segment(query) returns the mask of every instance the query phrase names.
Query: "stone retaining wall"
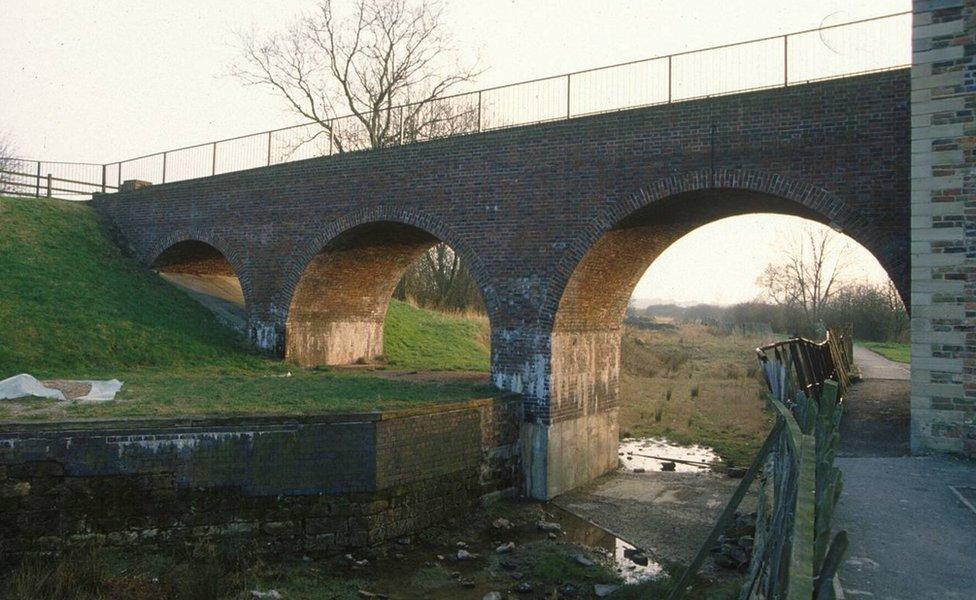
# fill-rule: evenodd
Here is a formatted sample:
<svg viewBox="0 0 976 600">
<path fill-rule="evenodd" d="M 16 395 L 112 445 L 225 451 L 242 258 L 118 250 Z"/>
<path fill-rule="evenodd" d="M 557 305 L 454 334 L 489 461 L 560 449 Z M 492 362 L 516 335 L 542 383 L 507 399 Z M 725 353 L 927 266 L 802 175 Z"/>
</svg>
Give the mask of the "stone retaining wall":
<svg viewBox="0 0 976 600">
<path fill-rule="evenodd" d="M 350 413 L 303 417 L 258 417 L 68 423 L 0 424 L 0 557 L 9 558 L 27 550 L 51 550 L 87 542 L 114 545 L 158 545 L 240 536 L 255 538 L 265 547 L 296 553 L 324 554 L 375 544 L 469 512 L 484 495 L 515 489 L 518 484 L 520 401 L 513 397 L 381 413 Z"/>
</svg>

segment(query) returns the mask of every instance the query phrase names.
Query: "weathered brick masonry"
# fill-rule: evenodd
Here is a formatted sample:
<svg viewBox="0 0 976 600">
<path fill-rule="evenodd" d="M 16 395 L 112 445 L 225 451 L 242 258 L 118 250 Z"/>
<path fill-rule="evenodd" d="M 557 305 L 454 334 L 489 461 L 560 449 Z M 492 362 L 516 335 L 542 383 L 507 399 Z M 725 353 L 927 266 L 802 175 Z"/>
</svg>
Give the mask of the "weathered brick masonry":
<svg viewBox="0 0 976 600">
<path fill-rule="evenodd" d="M 321 158 L 97 197 L 93 204 L 114 223 L 134 255 L 149 264 L 174 245 L 191 240 L 206 242 L 225 256 L 242 282 L 252 340 L 303 364 L 346 362 L 382 353 L 382 323 L 391 290 L 412 258 L 440 239 L 465 259 L 482 291 L 492 326 L 492 377 L 497 386 L 523 395 L 526 418 L 524 437 L 529 491 L 545 498 L 595 476 L 615 464 L 619 329 L 627 301 L 640 274 L 673 240 L 710 221 L 752 211 L 800 215 L 839 227 L 874 253 L 907 299 L 910 162 L 909 72 L 895 71 L 640 109 L 415 144 L 398 148 Z M 190 263 L 192 252 L 171 253 Z M 161 268 L 181 268 L 168 259 Z"/>
<path fill-rule="evenodd" d="M 514 398 L 483 400 L 415 411 L 296 417 L 58 424 L 0 425 L 0 559 L 11 559 L 24 550 L 49 550 L 86 542 L 114 545 L 161 545 L 234 536 L 256 538 L 263 546 L 307 553 L 329 553 L 377 543 L 468 512 L 487 494 L 513 489 L 519 484 L 518 445 L 521 402 Z"/>
<path fill-rule="evenodd" d="M 976 123 L 976 0 L 915 0 L 914 5 L 912 93 L 912 362 L 912 445 L 914 451 L 937 450 L 962 451 L 976 457 L 976 305 Z"/>
</svg>

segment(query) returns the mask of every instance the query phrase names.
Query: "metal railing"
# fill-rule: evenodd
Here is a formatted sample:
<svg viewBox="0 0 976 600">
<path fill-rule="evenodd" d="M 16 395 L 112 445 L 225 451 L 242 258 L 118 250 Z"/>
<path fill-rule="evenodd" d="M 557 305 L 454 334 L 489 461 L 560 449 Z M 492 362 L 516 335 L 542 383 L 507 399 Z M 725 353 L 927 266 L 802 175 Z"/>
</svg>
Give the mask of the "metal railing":
<svg viewBox="0 0 976 600">
<path fill-rule="evenodd" d="M 389 109 L 390 132 L 382 145 L 390 146 L 629 109 L 798 84 L 906 67 L 911 65 L 911 12 L 904 12 L 781 35 L 596 68 L 453 95 L 422 104 L 409 104 Z M 335 154 L 344 151 L 369 149 L 369 136 L 357 117 L 349 115 L 326 120 L 332 132 L 315 122 L 198 144 L 95 166 L 104 168 L 93 180 L 112 182 L 117 189 L 127 179 L 166 183 Z"/>
<path fill-rule="evenodd" d="M 458 94 L 419 105 L 411 104 L 391 108 L 389 146 L 628 109 L 762 89 L 789 86 L 813 81 L 905 67 L 911 64 L 911 12 L 906 12 L 776 36 L 619 64 Z M 356 116 L 349 115 L 327 121 L 335 133 L 330 135 L 316 122 L 199 144 L 107 164 L 110 180 L 138 179 L 166 183 L 338 153 L 337 139 L 341 138 L 348 150 L 367 149 L 369 137 Z M 404 116 L 419 113 L 444 116 L 439 119 L 414 119 L 437 125 L 415 127 Z"/>
<path fill-rule="evenodd" d="M 107 180 L 107 166 L 93 163 L 57 162 L 11 158 L 0 161 L 0 195 L 31 197 L 52 197 L 71 200 L 86 200 L 94 193 L 116 191 L 118 186 L 110 185 Z"/>
</svg>

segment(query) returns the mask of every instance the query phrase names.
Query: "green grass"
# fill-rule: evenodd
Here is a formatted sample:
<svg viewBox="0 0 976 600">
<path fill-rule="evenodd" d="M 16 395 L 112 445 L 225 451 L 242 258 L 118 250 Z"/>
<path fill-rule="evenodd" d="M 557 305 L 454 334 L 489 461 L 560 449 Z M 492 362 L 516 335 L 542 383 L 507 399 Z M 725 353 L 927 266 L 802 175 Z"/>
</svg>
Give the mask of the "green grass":
<svg viewBox="0 0 976 600">
<path fill-rule="evenodd" d="M 457 316 L 416 308 L 408 304 L 394 300 L 389 305 L 384 328 L 384 358 L 387 365 L 394 368 L 425 370 L 448 370 L 489 371 L 489 327 L 486 317 Z"/>
<path fill-rule="evenodd" d="M 880 342 L 858 341 L 858 344 L 887 358 L 890 360 L 906 364 L 910 363 L 910 344 L 894 342 Z"/>
<path fill-rule="evenodd" d="M 207 309 L 122 253 L 105 234 L 93 210 L 85 205 L 56 200 L 0 198 L 0 311 L 0 378 L 26 371 L 40 378 L 85 379 L 118 378 L 126 383 L 117 401 L 98 405 L 76 405 L 51 411 L 49 403 L 33 403 L 16 418 L 148 416 L 242 413 L 290 413 L 397 408 L 490 395 L 487 386 L 467 383 L 410 383 L 357 373 L 302 368 L 265 357 L 250 348 L 239 335 L 219 324 Z M 442 315 L 392 302 L 385 331 L 388 365 L 401 370 L 488 370 L 486 324 L 456 316 Z M 10 418 L 11 409 L 5 408 L 0 418 Z"/>
</svg>

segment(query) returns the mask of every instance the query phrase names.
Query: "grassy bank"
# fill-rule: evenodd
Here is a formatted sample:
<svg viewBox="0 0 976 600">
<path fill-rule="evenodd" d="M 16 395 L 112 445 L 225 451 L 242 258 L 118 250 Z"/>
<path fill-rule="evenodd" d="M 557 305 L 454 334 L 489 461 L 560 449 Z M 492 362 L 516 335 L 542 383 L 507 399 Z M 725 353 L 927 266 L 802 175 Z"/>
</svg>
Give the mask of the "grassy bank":
<svg viewBox="0 0 976 600">
<path fill-rule="evenodd" d="M 678 444 L 700 444 L 712 447 L 729 462 L 738 465 L 749 465 L 773 422 L 760 396 L 762 390 L 754 348 L 768 340 L 756 335 L 732 334 L 702 325 L 677 324 L 672 328 L 655 331 L 627 328 L 623 337 L 621 352 L 620 421 L 622 435 L 664 437 Z"/>
<path fill-rule="evenodd" d="M 858 344 L 887 358 L 893 361 L 906 364 L 910 363 L 910 344 L 894 342 L 877 342 L 859 341 Z"/>
<path fill-rule="evenodd" d="M 396 382 L 362 373 L 300 368 L 257 354 L 237 334 L 219 324 L 211 313 L 184 293 L 129 258 L 105 235 L 93 211 L 85 205 L 55 200 L 0 198 L 0 319 L 0 379 L 24 371 L 41 378 L 80 379 L 117 378 L 126 382 L 117 402 L 51 408 L 51 402 L 27 402 L 23 408 L 0 407 L 0 417 L 37 418 L 55 416 L 102 417 L 216 413 L 313 412 L 332 410 L 369 410 L 482 397 L 493 392 L 478 383 Z M 488 352 L 482 322 L 433 313 L 393 302 L 385 331 L 389 364 L 398 369 L 488 370 Z"/>
</svg>

